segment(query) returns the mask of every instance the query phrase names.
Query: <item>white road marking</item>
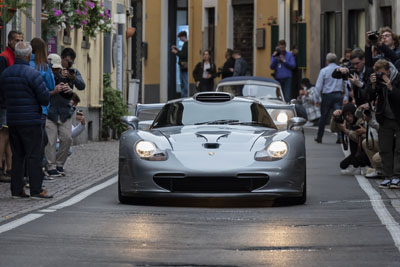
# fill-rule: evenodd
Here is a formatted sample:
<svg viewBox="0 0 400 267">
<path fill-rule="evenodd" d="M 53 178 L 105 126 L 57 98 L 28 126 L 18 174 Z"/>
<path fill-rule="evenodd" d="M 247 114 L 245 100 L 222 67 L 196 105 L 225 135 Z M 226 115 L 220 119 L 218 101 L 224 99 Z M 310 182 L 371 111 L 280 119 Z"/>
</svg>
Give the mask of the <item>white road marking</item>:
<svg viewBox="0 0 400 267">
<path fill-rule="evenodd" d="M 29 214 L 21 218 L 6 224 L 2 225 L 0 225 L 0 234 L 4 232 L 6 232 L 18 227 L 22 225 L 37 219 L 38 218 L 42 217 L 44 214 L 43 214 L 31 213 L 33 214 Z"/>
<path fill-rule="evenodd" d="M 381 222 L 387 229 L 392 237 L 393 240 L 400 253 L 400 226 L 392 216 L 386 207 L 382 199 L 380 194 L 375 190 L 368 179 L 361 175 L 355 175 L 356 178 L 360 186 L 368 196 L 371 201 L 371 204 L 374 210 Z M 346 157 L 350 154 L 349 150 L 345 151 L 341 145 L 343 153 Z"/>
<path fill-rule="evenodd" d="M 49 209 L 41 209 L 43 210 L 39 210 L 38 212 L 45 213 L 51 213 L 56 211 L 57 210 Z"/>
<path fill-rule="evenodd" d="M 56 210 L 73 205 L 79 202 L 98 191 L 103 189 L 117 182 L 117 176 L 116 176 L 112 178 L 103 183 L 93 187 L 79 194 L 64 202 L 54 206 L 49 207 L 49 209 Z"/>
<path fill-rule="evenodd" d="M 46 209 L 39 210 L 38 212 L 47 213 L 54 212 L 59 209 L 73 205 L 79 202 L 93 194 L 117 182 L 117 176 L 116 176 L 108 180 L 103 183 L 88 189 L 88 190 L 84 191 L 77 195 L 62 203 L 53 206 Z M 31 213 L 21 218 L 6 224 L 0 226 L 0 234 L 11 230 L 25 224 L 37 219 L 45 215 L 46 214 Z"/>
<path fill-rule="evenodd" d="M 374 189 L 368 180 L 364 177 L 360 175 L 355 175 L 356 179 L 363 190 L 364 190 L 371 200 L 371 204 L 375 212 L 379 218 L 383 225 L 385 225 L 392 237 L 396 246 L 400 250 L 400 226 L 392 216 L 387 209 L 382 199 L 380 194 Z"/>
</svg>

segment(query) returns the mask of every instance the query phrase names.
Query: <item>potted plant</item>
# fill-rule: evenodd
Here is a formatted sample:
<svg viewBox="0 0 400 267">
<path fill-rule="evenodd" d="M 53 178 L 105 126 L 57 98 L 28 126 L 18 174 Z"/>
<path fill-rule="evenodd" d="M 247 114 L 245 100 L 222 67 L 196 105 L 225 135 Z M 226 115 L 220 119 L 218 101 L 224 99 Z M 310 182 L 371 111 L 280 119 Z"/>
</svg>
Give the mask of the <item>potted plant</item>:
<svg viewBox="0 0 400 267">
<path fill-rule="evenodd" d="M 28 0 L 4 0 L 0 10 L 1 10 L 1 15 L 0 20 L 2 21 L 3 25 L 8 23 L 8 22 L 12 20 L 18 10 L 22 10 L 20 11 L 28 18 L 32 20 L 32 16 L 28 13 L 26 9 L 31 7 L 33 5 L 30 3 L 26 1 Z"/>
</svg>

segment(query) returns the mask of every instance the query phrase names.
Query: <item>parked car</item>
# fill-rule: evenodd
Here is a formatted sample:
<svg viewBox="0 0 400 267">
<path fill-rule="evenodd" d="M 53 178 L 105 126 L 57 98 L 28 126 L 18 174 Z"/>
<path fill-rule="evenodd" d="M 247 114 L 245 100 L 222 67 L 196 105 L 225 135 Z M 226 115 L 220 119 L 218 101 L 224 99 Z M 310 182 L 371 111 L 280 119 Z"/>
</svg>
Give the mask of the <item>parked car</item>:
<svg viewBox="0 0 400 267">
<path fill-rule="evenodd" d="M 121 121 L 132 128 L 123 133 L 120 139 L 119 154 L 118 194 L 120 203 L 128 203 L 140 199 L 192 197 L 257 197 L 264 199 L 289 198 L 300 205 L 306 201 L 306 173 L 305 140 L 301 130 L 302 121 L 295 118 L 289 120 L 289 131 L 278 131 L 274 122 L 264 107 L 258 100 L 234 96 L 223 92 L 203 92 L 188 98 L 173 100 L 165 104 L 138 105 L 136 116 L 124 116 Z M 161 109 L 149 127 L 147 118 L 141 123 L 138 118 L 143 111 L 148 115 L 151 110 Z"/>
<path fill-rule="evenodd" d="M 279 130 L 286 130 L 288 120 L 297 116 L 296 110 L 294 104 L 287 104 L 284 99 L 282 90 L 279 82 L 273 79 L 261 77 L 247 76 L 238 76 L 226 78 L 220 81 L 217 86 L 216 91 L 221 92 L 227 92 L 237 96 L 250 97 L 259 100 L 269 112 Z"/>
</svg>

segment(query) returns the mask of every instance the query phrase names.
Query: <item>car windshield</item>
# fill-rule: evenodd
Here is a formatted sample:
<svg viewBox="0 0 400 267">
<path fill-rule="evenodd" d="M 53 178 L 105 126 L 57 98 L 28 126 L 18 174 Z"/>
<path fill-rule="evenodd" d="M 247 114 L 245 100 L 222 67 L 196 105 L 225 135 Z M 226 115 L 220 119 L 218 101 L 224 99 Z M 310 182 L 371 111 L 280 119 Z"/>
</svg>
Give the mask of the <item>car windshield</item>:
<svg viewBox="0 0 400 267">
<path fill-rule="evenodd" d="M 238 84 L 234 85 L 222 85 L 218 87 L 218 91 L 227 92 L 232 94 L 236 96 L 240 96 L 251 97 L 261 98 L 276 99 L 283 100 L 283 97 L 282 97 L 280 88 L 278 86 L 268 85 L 246 84 L 245 85 L 241 84 Z"/>
<path fill-rule="evenodd" d="M 219 124 L 240 125 L 251 125 L 263 127 L 276 128 L 275 124 L 266 110 L 261 104 L 252 102 L 230 101 L 228 102 L 210 103 L 191 101 L 184 102 L 177 102 L 166 104 L 155 119 L 151 128 L 156 128 L 173 126 L 194 125 L 215 125 Z"/>
</svg>

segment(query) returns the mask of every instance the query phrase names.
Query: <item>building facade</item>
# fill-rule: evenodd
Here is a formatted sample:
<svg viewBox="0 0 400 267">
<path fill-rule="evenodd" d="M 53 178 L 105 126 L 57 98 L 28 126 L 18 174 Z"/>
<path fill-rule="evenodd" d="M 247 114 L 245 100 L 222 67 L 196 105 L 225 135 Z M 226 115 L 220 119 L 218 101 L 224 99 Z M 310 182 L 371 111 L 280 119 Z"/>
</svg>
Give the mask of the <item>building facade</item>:
<svg viewBox="0 0 400 267">
<path fill-rule="evenodd" d="M 202 60 L 202 51 L 207 49 L 211 51 L 212 58 L 218 68 L 225 63 L 225 53 L 228 48 L 241 50 L 242 55 L 249 64 L 253 75 L 267 77 L 271 77 L 272 72 L 269 67 L 271 55 L 280 39 L 286 39 L 288 51 L 294 44 L 299 47 L 301 55 L 299 59 L 300 68 L 303 76 L 309 75 L 310 56 L 308 52 L 310 43 L 310 34 L 309 15 L 310 5 L 309 0 L 164 0 L 133 0 L 132 5 L 135 13 L 133 24 L 137 29 L 137 35 L 133 40 L 133 45 L 136 49 L 132 54 L 131 66 L 132 70 L 132 78 L 141 80 L 140 86 L 139 101 L 145 103 L 164 102 L 170 99 L 180 97 L 180 89 L 176 57 L 170 50 L 171 45 L 179 44 L 176 34 L 181 30 L 188 31 L 189 47 L 189 72 L 190 94 L 195 92 L 192 71 L 197 63 Z"/>
<path fill-rule="evenodd" d="M 320 68 L 324 66 L 325 62 L 325 57 L 328 52 L 335 52 L 339 58 L 343 56 L 344 51 L 347 47 L 352 49 L 358 47 L 364 49 L 365 45 L 366 31 L 375 31 L 384 26 L 388 26 L 392 28 L 395 33 L 400 33 L 400 23 L 398 15 L 400 12 L 400 3 L 396 0 L 354 0 L 350 1 L 336 0 L 311 0 L 311 5 L 314 7 L 310 14 L 312 29 L 310 35 L 316 38 L 311 40 L 312 44 L 309 51 L 320 51 L 319 56 L 315 55 L 311 62 L 311 79 L 315 82 Z"/>
</svg>

